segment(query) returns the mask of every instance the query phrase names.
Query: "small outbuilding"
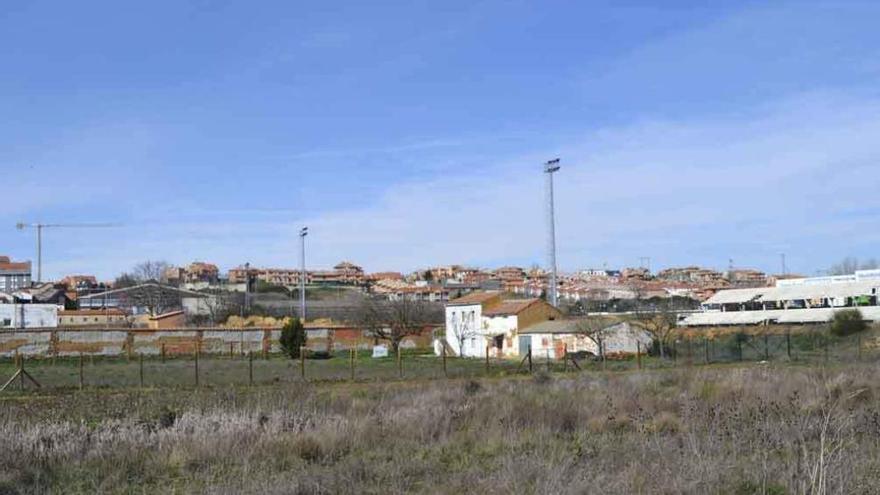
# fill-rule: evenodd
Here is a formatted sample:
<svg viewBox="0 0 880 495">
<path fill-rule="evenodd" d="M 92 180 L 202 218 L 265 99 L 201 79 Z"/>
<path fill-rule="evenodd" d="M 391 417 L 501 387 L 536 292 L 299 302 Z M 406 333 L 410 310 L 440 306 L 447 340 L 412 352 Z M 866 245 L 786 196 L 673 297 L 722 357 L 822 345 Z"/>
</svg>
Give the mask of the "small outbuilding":
<svg viewBox="0 0 880 495">
<path fill-rule="evenodd" d="M 634 355 L 638 352 L 645 352 L 653 345 L 653 335 L 636 322 L 614 318 L 600 317 L 583 318 L 546 321 L 521 329 L 518 333 L 520 355 L 526 355 L 530 348 L 533 356 L 552 359 L 562 359 L 566 353 L 587 353 L 598 356 L 602 354 L 598 345 L 602 344 L 606 356 Z"/>
</svg>

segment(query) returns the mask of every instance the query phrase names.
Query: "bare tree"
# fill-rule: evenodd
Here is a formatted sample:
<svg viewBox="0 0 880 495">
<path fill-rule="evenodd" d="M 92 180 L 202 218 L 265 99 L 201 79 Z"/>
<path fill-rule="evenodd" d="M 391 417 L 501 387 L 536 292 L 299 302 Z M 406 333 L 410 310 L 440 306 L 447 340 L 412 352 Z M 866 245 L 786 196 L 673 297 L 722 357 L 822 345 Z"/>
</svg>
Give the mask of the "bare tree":
<svg viewBox="0 0 880 495">
<path fill-rule="evenodd" d="M 204 293 L 205 297 L 199 300 L 199 309 L 204 311 L 196 319 L 204 322 L 212 326 L 222 323 L 230 316 L 233 306 L 233 302 L 228 292 L 218 290 Z"/>
<path fill-rule="evenodd" d="M 596 345 L 598 352 L 598 356 L 604 364 L 605 360 L 605 342 L 611 326 L 605 319 L 594 317 L 588 317 L 577 320 L 575 327 L 575 334 L 588 338 Z"/>
<path fill-rule="evenodd" d="M 428 305 L 423 302 L 404 297 L 394 301 L 380 300 L 375 298 L 365 297 L 358 308 L 356 320 L 361 327 L 376 338 L 389 341 L 392 351 L 396 352 L 405 337 L 419 334 L 426 326 L 434 322 L 436 318 Z"/>
<path fill-rule="evenodd" d="M 870 259 L 864 262 L 860 262 L 856 257 L 846 257 L 840 262 L 831 266 L 828 270 L 828 275 L 845 275 L 852 274 L 857 270 L 875 269 L 880 267 L 880 263 L 875 259 Z"/>
<path fill-rule="evenodd" d="M 451 315 L 446 327 L 451 331 L 451 335 L 447 336 L 453 338 L 457 345 L 457 351 L 459 356 L 463 356 L 464 343 L 468 339 L 479 335 L 479 329 L 473 312 L 456 311 Z"/>
<path fill-rule="evenodd" d="M 661 357 L 666 357 L 669 342 L 673 335 L 677 327 L 677 313 L 666 304 L 661 304 L 651 311 L 636 310 L 635 319 L 643 329 L 650 333 L 657 344 Z"/>
<path fill-rule="evenodd" d="M 164 261 L 145 261 L 138 264 L 133 268 L 132 273 L 133 277 L 141 283 L 150 281 L 161 282 L 165 279 L 165 275 L 170 265 Z"/>
</svg>

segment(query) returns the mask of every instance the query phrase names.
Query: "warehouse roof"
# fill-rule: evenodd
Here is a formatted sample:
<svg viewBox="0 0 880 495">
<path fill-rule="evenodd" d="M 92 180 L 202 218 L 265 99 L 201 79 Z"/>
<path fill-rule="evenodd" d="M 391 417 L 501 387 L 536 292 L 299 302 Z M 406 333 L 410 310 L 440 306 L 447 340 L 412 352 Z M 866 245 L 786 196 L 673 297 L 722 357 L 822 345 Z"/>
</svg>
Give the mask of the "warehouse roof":
<svg viewBox="0 0 880 495">
<path fill-rule="evenodd" d="M 686 326 L 750 325 L 754 325 L 767 321 L 772 321 L 783 324 L 788 323 L 794 324 L 801 323 L 821 323 L 829 321 L 835 312 L 844 309 L 852 308 L 811 308 L 806 309 L 771 310 L 714 312 L 693 313 L 685 318 L 681 325 Z M 880 307 L 876 306 L 858 307 L 864 319 L 871 321 L 880 321 Z"/>
<path fill-rule="evenodd" d="M 791 285 L 752 289 L 736 289 L 719 291 L 704 303 L 708 305 L 719 304 L 733 304 L 751 302 L 761 302 L 849 297 L 855 297 L 880 293 L 880 281 L 873 281 L 869 282 L 861 282 Z"/>
</svg>

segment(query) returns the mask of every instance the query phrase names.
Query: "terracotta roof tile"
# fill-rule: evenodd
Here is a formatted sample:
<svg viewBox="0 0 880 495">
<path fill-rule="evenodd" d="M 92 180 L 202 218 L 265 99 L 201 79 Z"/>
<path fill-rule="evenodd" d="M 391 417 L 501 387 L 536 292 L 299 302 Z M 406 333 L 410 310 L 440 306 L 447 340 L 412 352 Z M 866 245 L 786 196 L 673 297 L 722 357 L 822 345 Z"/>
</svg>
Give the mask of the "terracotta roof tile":
<svg viewBox="0 0 880 495">
<path fill-rule="evenodd" d="M 487 291 L 485 292 L 474 292 L 458 298 L 449 301 L 448 305 L 456 306 L 457 305 L 469 305 L 484 304 L 491 301 L 493 299 L 500 297 L 500 292 Z"/>
<path fill-rule="evenodd" d="M 489 309 L 483 312 L 483 316 L 493 316 L 514 315 L 518 314 L 527 308 L 542 300 L 535 298 L 531 299 L 517 300 L 510 300 L 504 301 L 500 304 Z"/>
</svg>

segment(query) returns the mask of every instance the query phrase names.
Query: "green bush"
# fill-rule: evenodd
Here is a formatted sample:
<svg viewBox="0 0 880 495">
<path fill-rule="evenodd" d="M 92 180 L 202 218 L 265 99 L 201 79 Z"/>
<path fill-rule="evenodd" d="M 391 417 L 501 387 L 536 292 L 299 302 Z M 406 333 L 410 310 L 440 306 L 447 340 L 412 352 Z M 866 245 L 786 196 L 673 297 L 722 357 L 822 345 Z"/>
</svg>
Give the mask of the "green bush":
<svg viewBox="0 0 880 495">
<path fill-rule="evenodd" d="M 306 336 L 304 326 L 299 318 L 292 318 L 286 323 L 282 329 L 280 339 L 280 344 L 284 353 L 288 355 L 291 359 L 296 359 L 300 357 L 300 349 L 306 344 Z"/>
<path fill-rule="evenodd" d="M 831 321 L 831 334 L 838 336 L 846 336 L 861 332 L 867 329 L 867 322 L 863 319 L 862 314 L 858 309 L 847 309 L 835 312 Z"/>
</svg>

